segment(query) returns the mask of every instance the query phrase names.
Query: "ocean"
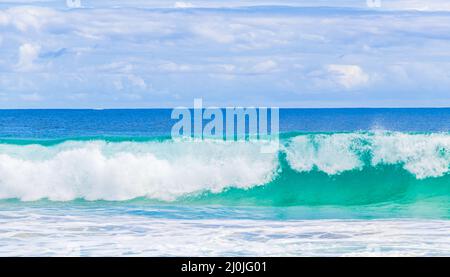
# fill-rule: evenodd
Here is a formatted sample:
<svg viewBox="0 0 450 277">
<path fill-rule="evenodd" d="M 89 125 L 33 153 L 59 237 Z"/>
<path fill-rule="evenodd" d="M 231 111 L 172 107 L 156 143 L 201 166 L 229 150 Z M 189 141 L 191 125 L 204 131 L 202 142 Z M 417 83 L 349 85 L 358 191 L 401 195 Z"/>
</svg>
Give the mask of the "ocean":
<svg viewBox="0 0 450 277">
<path fill-rule="evenodd" d="M 170 109 L 90 110 L 0 110 L 0 256 L 53 256 L 334 256 L 450 256 L 450 108 L 423 109 L 280 109 L 279 116 L 280 145 L 278 151 L 263 154 L 259 141 L 226 141 L 214 139 L 171 139 L 170 134 L 173 123 Z"/>
</svg>

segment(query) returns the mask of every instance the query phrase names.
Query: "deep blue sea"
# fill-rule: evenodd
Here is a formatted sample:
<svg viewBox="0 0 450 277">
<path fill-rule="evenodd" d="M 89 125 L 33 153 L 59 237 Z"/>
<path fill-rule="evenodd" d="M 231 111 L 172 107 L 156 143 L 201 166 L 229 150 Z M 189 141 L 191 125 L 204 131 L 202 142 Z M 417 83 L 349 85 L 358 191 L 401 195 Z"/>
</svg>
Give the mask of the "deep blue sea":
<svg viewBox="0 0 450 277">
<path fill-rule="evenodd" d="M 84 110 L 62 110 L 0 110 L 0 138 L 42 139 L 55 138 L 65 139 L 70 138 L 111 136 L 146 137 L 170 135 L 171 127 L 177 120 L 171 119 L 171 109 L 138 109 Z M 352 108 L 354 109 L 280 109 L 280 132 L 348 132 L 382 130 L 405 132 L 448 132 L 450 128 L 450 108 L 438 108 L 380 109 L 376 108 L 366 109 Z"/>
<path fill-rule="evenodd" d="M 64 255 L 87 256 L 110 255 L 150 256 L 185 255 L 193 256 L 224 255 L 301 255 L 306 256 L 357 255 L 450 255 L 450 174 L 450 109 L 280 109 L 280 142 L 277 151 L 266 153 L 261 151 L 261 142 L 245 140 L 237 141 L 180 139 L 171 139 L 170 134 L 174 122 L 170 109 L 102 110 L 0 110 L 0 255 Z"/>
</svg>

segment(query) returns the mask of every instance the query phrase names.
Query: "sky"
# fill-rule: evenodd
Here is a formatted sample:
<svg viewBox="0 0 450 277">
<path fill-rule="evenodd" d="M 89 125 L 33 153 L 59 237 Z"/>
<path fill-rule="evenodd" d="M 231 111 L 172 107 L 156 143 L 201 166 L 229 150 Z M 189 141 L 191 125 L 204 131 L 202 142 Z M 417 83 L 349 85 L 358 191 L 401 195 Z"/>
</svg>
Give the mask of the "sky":
<svg viewBox="0 0 450 277">
<path fill-rule="evenodd" d="M 205 106 L 336 107 L 450 107 L 450 1 L 446 0 L 367 0 L 268 1 L 262 0 L 232 1 L 211 1 L 75 0 L 0 1 L 0 108 L 144 108 L 192 106 L 195 98 L 202 98 Z"/>
</svg>

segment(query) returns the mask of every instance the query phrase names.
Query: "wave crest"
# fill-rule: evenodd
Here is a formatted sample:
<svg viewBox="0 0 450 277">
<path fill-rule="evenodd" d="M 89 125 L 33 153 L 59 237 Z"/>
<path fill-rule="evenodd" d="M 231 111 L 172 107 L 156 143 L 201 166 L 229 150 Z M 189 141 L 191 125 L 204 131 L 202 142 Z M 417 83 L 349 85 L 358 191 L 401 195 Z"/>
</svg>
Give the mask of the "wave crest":
<svg viewBox="0 0 450 277">
<path fill-rule="evenodd" d="M 302 135 L 292 138 L 285 150 L 289 164 L 294 169 L 301 172 L 316 169 L 331 174 L 338 174 L 344 171 L 353 170 L 361 170 L 364 166 L 391 165 L 399 165 L 419 179 L 442 176 L 448 173 L 450 162 L 450 135 L 442 133 L 426 134 L 418 134 L 375 132 L 377 133 L 357 133 Z"/>
<path fill-rule="evenodd" d="M 45 198 L 64 201 L 79 198 L 90 200 L 125 200 L 142 197 L 167 201 L 172 201 L 182 196 L 208 191 L 214 193 L 220 193 L 229 188 L 248 189 L 256 186 L 268 184 L 279 178 L 278 184 L 288 183 L 292 186 L 305 186 L 315 182 L 320 187 L 334 180 L 320 179 L 319 183 L 312 174 L 306 178 L 303 173 L 323 172 L 330 176 L 339 175 L 347 171 L 360 172 L 358 179 L 345 182 L 358 182 L 364 186 L 361 176 L 379 167 L 392 166 L 403 172 L 401 177 L 409 172 L 412 178 L 419 181 L 423 179 L 443 176 L 448 173 L 450 162 L 450 135 L 443 133 L 422 134 L 377 132 L 370 133 L 299 134 L 283 137 L 279 153 L 261 153 L 261 143 L 248 141 L 230 142 L 215 140 L 197 141 L 193 140 L 179 141 L 168 140 L 137 142 L 127 141 L 118 142 L 96 141 L 69 141 L 49 146 L 34 144 L 25 145 L 7 144 L 0 144 L 0 199 L 17 198 L 27 201 Z M 400 178 L 397 171 L 393 172 L 385 178 Z M 286 164 L 296 175 L 285 171 L 282 165 Z"/>
<path fill-rule="evenodd" d="M 203 142 L 188 141 L 184 142 L 171 141 L 140 143 L 131 142 L 111 143 L 97 142 L 67 142 L 55 147 L 31 146 L 1 146 L 3 152 L 0 156 L 0 198 L 19 198 L 23 200 L 34 200 L 45 198 L 52 200 L 69 200 L 80 198 L 91 200 L 124 200 L 140 197 L 145 197 L 169 201 L 183 195 L 206 190 L 213 192 L 220 192 L 228 186 L 246 188 L 270 182 L 277 166 L 276 154 L 260 154 L 260 146 L 256 143 L 237 142 L 233 143 L 215 141 Z"/>
</svg>

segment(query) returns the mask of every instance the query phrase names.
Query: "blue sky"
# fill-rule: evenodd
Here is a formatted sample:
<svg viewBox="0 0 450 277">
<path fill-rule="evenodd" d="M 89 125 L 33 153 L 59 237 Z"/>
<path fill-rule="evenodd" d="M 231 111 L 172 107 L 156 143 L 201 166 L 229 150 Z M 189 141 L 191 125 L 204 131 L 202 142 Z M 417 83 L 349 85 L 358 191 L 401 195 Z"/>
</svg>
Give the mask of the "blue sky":
<svg viewBox="0 0 450 277">
<path fill-rule="evenodd" d="M 443 0 L 421 1 L 381 0 L 379 8 L 363 0 L 331 1 L 148 1 L 78 0 L 0 1 L 0 108 L 130 108 L 192 106 L 194 98 L 203 98 L 204 105 L 229 106 L 332 107 L 397 107 L 450 106 L 450 1 Z"/>
</svg>

